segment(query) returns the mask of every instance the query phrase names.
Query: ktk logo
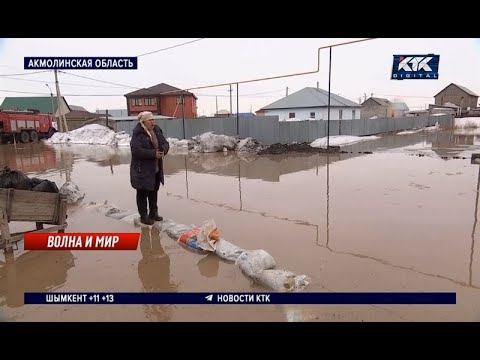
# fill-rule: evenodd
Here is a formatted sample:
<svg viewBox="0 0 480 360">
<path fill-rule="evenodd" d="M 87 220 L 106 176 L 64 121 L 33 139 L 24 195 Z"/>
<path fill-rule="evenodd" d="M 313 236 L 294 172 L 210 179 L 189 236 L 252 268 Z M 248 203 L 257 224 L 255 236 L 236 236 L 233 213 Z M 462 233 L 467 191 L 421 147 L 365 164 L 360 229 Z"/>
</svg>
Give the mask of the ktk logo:
<svg viewBox="0 0 480 360">
<path fill-rule="evenodd" d="M 400 57 L 399 59 L 400 61 L 398 66 L 398 70 L 413 71 L 425 70 L 426 71 L 432 71 L 432 70 L 428 64 L 433 58 L 434 57 Z M 410 64 L 412 68 L 410 68 L 408 64 Z"/>
<path fill-rule="evenodd" d="M 429 54 L 422 55 L 394 55 L 391 79 L 397 80 L 418 79 L 438 79 L 439 55 Z"/>
</svg>

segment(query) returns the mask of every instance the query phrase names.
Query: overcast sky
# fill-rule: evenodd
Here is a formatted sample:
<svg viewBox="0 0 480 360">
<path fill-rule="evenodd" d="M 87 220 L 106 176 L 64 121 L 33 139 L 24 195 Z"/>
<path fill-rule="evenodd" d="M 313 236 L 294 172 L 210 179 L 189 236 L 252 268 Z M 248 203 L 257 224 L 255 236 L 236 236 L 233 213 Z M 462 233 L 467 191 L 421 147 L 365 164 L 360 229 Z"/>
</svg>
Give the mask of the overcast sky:
<svg viewBox="0 0 480 360">
<path fill-rule="evenodd" d="M 144 56 L 138 57 L 138 70 L 64 70 L 69 73 L 118 84 L 117 86 L 62 73 L 59 74 L 60 89 L 69 104 L 80 105 L 93 112 L 98 109 L 126 109 L 124 94 L 140 88 L 150 87 L 160 83 L 166 83 L 181 89 L 312 71 L 317 70 L 317 49 L 323 46 L 357 39 L 280 39 L 240 39 L 208 38 Z M 433 96 L 452 82 L 466 87 L 480 95 L 480 39 L 375 39 L 332 49 L 331 91 L 358 103 L 360 98 L 374 96 L 405 101 L 410 108 L 419 109 L 434 101 Z M 106 56 L 132 57 L 191 41 L 196 39 L 38 39 L 0 39 L 0 102 L 6 96 L 50 96 L 46 83 L 55 91 L 53 71 L 37 74 L 30 74 L 33 70 L 23 70 L 23 57 Z M 244 84 L 239 85 L 239 97 L 240 112 L 255 111 L 285 96 L 287 87 L 290 94 L 306 87 L 319 87 L 328 91 L 328 48 L 321 51 L 319 73 Z M 439 80 L 390 80 L 394 54 L 431 54 L 440 54 Z M 216 99 L 219 109 L 230 109 L 229 86 L 192 90 L 197 95 L 198 115 L 212 115 L 216 110 Z M 236 112 L 236 85 L 233 86 L 233 112 Z M 9 74 L 29 74 L 6 77 Z"/>
</svg>

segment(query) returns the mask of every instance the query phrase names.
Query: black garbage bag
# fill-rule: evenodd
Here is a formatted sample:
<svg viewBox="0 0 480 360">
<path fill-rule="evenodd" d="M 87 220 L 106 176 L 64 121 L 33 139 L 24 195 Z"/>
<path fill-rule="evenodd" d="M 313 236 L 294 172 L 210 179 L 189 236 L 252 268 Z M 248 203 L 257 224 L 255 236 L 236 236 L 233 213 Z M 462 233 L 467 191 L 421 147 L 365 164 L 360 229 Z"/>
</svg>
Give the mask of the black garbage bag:
<svg viewBox="0 0 480 360">
<path fill-rule="evenodd" d="M 38 185 L 45 180 L 38 178 L 30 178 L 30 185 L 32 189 Z"/>
<path fill-rule="evenodd" d="M 20 171 L 16 170 L 11 170 L 9 167 L 5 166 L 5 168 L 1 171 L 0 176 L 0 188 L 11 188 L 21 190 L 31 190 L 31 182 L 29 178 L 25 174 Z"/>
<path fill-rule="evenodd" d="M 47 180 L 43 180 L 37 185 L 32 188 L 33 191 L 45 192 L 58 193 L 59 193 L 59 190 L 55 183 L 51 181 Z"/>
</svg>

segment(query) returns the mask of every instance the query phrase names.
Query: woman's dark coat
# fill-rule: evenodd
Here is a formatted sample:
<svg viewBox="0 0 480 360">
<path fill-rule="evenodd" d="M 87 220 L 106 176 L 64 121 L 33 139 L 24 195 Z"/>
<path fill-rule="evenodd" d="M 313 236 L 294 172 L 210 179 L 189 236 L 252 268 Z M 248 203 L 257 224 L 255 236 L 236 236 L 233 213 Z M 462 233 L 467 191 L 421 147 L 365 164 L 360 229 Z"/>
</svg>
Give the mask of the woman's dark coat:
<svg viewBox="0 0 480 360">
<path fill-rule="evenodd" d="M 158 161 L 160 176 L 160 182 L 164 185 L 163 159 L 157 160 L 155 156 L 156 152 L 152 141 L 139 122 L 133 130 L 132 138 L 130 144 L 132 156 L 130 171 L 130 176 L 131 186 L 135 189 L 139 190 L 158 191 L 159 186 L 155 188 L 156 167 L 154 162 Z M 169 142 L 166 140 L 160 127 L 155 125 L 154 129 L 159 145 L 159 151 L 163 150 L 165 155 L 169 152 Z"/>
</svg>

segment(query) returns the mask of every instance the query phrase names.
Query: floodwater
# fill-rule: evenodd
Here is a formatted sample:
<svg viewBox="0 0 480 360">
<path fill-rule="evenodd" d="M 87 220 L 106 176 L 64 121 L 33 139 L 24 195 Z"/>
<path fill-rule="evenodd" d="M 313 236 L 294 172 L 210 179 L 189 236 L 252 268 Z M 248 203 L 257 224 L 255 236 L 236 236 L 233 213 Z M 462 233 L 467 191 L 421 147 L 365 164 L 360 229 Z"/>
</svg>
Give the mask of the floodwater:
<svg viewBox="0 0 480 360">
<path fill-rule="evenodd" d="M 243 292 L 260 291 L 232 264 L 213 256 L 206 256 L 187 251 L 170 238 L 154 229 L 142 228 L 101 215 L 93 209 L 82 206 L 70 207 L 67 232 L 141 232 L 141 241 L 137 251 L 23 251 L 21 241 L 13 259 L 0 256 L 0 319 L 14 321 L 480 321 L 480 251 L 478 242 L 477 217 L 480 166 L 470 164 L 471 153 L 480 153 L 480 132 L 435 131 L 406 135 L 392 135 L 342 148 L 347 154 L 292 154 L 240 157 L 235 154 L 189 154 L 172 151 L 165 159 L 166 185 L 159 193 L 160 214 L 179 223 L 200 225 L 207 219 L 214 219 L 223 238 L 245 249 L 264 249 L 274 257 L 279 267 L 310 276 L 309 292 L 456 292 L 456 305 L 179 305 L 23 305 L 23 293 L 38 291 L 91 292 L 95 291 L 140 292 L 144 291 L 209 292 Z M 54 146 L 39 143 L 16 146 L 4 145 L 0 146 L 0 164 L 23 170 L 27 175 L 55 181 L 59 187 L 69 178 L 87 194 L 82 204 L 106 201 L 123 209 L 136 210 L 135 193 L 129 183 L 130 150 L 88 145 Z M 10 223 L 11 232 L 33 228 L 31 223 Z"/>
</svg>

